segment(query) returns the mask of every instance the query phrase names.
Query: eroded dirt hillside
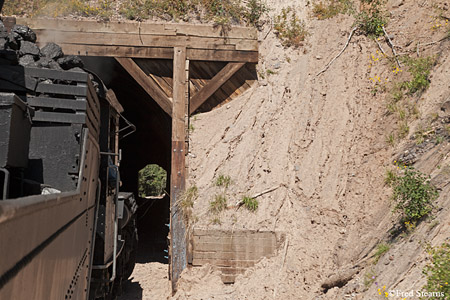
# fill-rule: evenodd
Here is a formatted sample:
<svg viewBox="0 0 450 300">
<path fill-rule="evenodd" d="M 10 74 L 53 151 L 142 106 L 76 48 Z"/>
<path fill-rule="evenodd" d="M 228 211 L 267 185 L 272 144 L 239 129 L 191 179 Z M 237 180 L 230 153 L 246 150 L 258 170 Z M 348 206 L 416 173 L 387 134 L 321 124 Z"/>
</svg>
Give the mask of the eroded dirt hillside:
<svg viewBox="0 0 450 300">
<path fill-rule="evenodd" d="M 449 135 L 435 143 L 427 139 L 419 152 L 414 139 L 416 130 L 427 122 L 434 128 L 448 125 L 449 112 L 440 106 L 450 98 L 449 80 L 450 76 L 449 43 L 445 31 L 432 28 L 437 6 L 448 15 L 448 5 L 441 1 L 390 1 L 386 6 L 390 19 L 386 29 L 397 47 L 397 52 L 417 57 L 416 43 L 427 44 L 418 50 L 421 57 L 435 55 L 436 63 L 431 72 L 431 85 L 424 94 L 409 97 L 418 112 L 408 118 L 409 131 L 394 142 L 387 137 L 402 124 L 388 109 L 390 85 L 400 78 L 408 78 L 407 67 L 403 64 L 405 74 L 398 75 L 379 49 L 375 41 L 358 32 L 352 38 L 346 51 L 321 75 L 315 76 L 344 46 L 354 22 L 354 17 L 343 15 L 321 21 L 310 18 L 311 4 L 307 1 L 272 1 L 268 3 L 274 15 L 283 7 L 294 5 L 306 22 L 309 35 L 305 46 L 299 49 L 285 49 L 267 24 L 261 32 L 261 58 L 258 68 L 265 77 L 238 99 L 213 111 L 192 118 L 195 130 L 191 135 L 190 184 L 198 187 L 200 193 L 193 210 L 197 226 L 213 228 L 270 230 L 285 232 L 287 239 L 274 258 L 264 259 L 229 286 L 223 285 L 214 268 L 192 269 L 183 272 L 179 290 L 173 299 L 377 299 L 379 284 L 405 290 L 420 290 L 426 282 L 421 270 L 427 262 L 423 245 L 426 241 L 436 246 L 450 237 L 449 192 Z M 422 221 L 413 232 L 399 236 L 391 234 L 400 219 L 392 211 L 391 190 L 385 183 L 386 170 L 395 168 L 394 164 L 405 151 L 415 152 L 415 167 L 432 177 L 440 192 L 433 214 L 436 221 Z M 220 175 L 230 176 L 232 182 L 227 192 L 227 203 L 231 206 L 245 195 L 252 195 L 274 186 L 279 188 L 258 198 L 259 206 L 255 213 L 242 209 L 229 208 L 217 215 L 209 212 L 210 204 L 218 190 L 214 183 Z M 389 243 L 390 248 L 375 264 L 373 254 L 380 242 Z M 373 82 L 382 78 L 384 89 L 376 90 Z M 379 42 L 389 56 L 393 54 L 383 39 Z M 320 286 L 331 279 L 331 285 L 326 290 Z"/>
</svg>

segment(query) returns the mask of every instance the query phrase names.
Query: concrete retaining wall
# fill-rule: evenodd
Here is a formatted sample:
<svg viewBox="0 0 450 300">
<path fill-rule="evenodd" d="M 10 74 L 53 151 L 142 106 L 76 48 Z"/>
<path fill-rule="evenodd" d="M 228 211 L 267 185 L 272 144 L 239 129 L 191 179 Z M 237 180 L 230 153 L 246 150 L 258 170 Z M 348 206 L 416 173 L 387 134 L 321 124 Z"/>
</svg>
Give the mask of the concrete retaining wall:
<svg viewBox="0 0 450 300">
<path fill-rule="evenodd" d="M 192 249 L 190 262 L 194 266 L 201 266 L 207 264 L 217 266 L 222 273 L 222 279 L 224 283 L 234 283 L 236 276 L 245 272 L 246 268 L 251 267 L 263 257 L 269 257 L 275 254 L 279 246 L 284 240 L 284 235 L 269 231 L 242 230 L 236 231 L 200 229 L 195 227 L 191 241 Z"/>
</svg>

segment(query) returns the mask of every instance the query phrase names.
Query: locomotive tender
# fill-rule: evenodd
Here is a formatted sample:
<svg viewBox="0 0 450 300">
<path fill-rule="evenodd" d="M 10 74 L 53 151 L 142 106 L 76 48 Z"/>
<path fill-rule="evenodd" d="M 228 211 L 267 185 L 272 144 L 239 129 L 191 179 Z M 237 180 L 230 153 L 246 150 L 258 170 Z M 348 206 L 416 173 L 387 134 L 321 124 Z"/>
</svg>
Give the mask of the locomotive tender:
<svg viewBox="0 0 450 300">
<path fill-rule="evenodd" d="M 119 148 L 120 135 L 123 131 L 119 126 L 122 108 L 111 90 L 107 90 L 97 76 L 79 68 L 68 70 L 48 69 L 8 64 L 3 64 L 0 59 L 0 254 L 0 299 L 46 299 L 113 299 L 120 291 L 122 283 L 132 274 L 137 243 L 137 235 L 135 215 L 137 207 L 133 194 L 120 192 L 120 176 L 119 169 L 121 154 Z"/>
</svg>

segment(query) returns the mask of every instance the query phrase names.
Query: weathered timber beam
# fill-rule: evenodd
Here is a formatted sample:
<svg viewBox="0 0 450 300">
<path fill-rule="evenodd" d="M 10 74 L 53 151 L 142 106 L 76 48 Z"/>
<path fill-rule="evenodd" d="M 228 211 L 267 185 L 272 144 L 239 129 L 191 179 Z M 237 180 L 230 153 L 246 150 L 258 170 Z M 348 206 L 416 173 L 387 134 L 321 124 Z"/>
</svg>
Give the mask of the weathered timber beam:
<svg viewBox="0 0 450 300">
<path fill-rule="evenodd" d="M 94 45 L 78 44 L 68 44 L 62 43 L 58 45 L 60 45 L 63 51 L 67 55 L 93 56 L 116 57 L 142 58 L 161 59 L 173 59 L 173 48 L 169 47 L 139 47 L 117 46 Z M 45 45 L 44 43 L 40 43 L 36 43 L 41 47 Z"/>
<path fill-rule="evenodd" d="M 148 47 L 138 46 L 134 47 L 122 46 L 109 46 L 97 45 L 75 44 L 69 44 L 61 43 L 60 45 L 66 55 L 94 56 L 117 57 L 142 58 L 161 59 L 173 59 L 173 48 L 167 47 Z M 187 58 L 191 61 L 216 61 L 239 62 L 245 62 L 258 63 L 258 51 L 219 50 L 205 49 L 187 49 Z M 42 48 L 45 44 L 43 43 L 37 43 Z"/>
<path fill-rule="evenodd" d="M 250 39 L 257 40 L 257 30 L 254 28 L 238 26 L 233 26 L 224 32 L 220 26 L 209 25 L 205 24 L 162 23 L 136 22 L 101 22 L 89 20 L 46 19 L 38 18 L 17 18 L 17 23 L 27 25 L 36 30 L 43 29 L 57 29 L 61 31 L 95 32 L 98 33 L 116 33 L 143 34 L 182 35 L 208 37 L 222 37 L 231 38 Z"/>
<path fill-rule="evenodd" d="M 185 133 L 187 106 L 188 99 L 187 94 L 187 86 L 188 78 L 186 70 L 186 48 L 182 47 L 174 47 L 173 75 L 173 103 L 172 126 L 172 145 L 170 203 L 171 208 L 170 213 L 171 220 L 170 221 L 171 241 L 170 245 L 171 263 L 170 272 L 171 270 L 172 292 L 176 292 L 177 283 L 182 271 L 186 268 L 187 262 L 187 256 L 185 234 L 185 226 L 182 213 L 177 202 L 185 188 L 186 173 L 185 168 L 186 164 L 185 159 L 186 150 Z"/>
<path fill-rule="evenodd" d="M 216 61 L 239 62 L 245 62 L 258 63 L 258 51 L 250 51 L 228 50 L 220 50 L 198 49 L 187 49 L 187 59 L 194 61 Z"/>
<path fill-rule="evenodd" d="M 216 74 L 201 90 L 192 96 L 190 100 L 190 104 L 189 113 L 192 114 L 210 97 L 224 84 L 239 70 L 246 64 L 238 61 L 238 63 L 229 63 Z"/>
<path fill-rule="evenodd" d="M 144 89 L 158 104 L 169 116 L 172 116 L 172 102 L 161 89 L 155 81 L 150 77 L 134 62 L 132 58 L 115 58 L 127 72 L 136 80 L 138 84 L 142 86 Z"/>
<path fill-rule="evenodd" d="M 193 49 L 211 49 L 236 50 L 257 51 L 258 47 L 258 41 L 233 38 L 213 37 L 203 37 L 179 35 L 174 36 L 170 35 L 151 35 L 139 34 L 117 33 L 74 32 L 64 32 L 57 30 L 35 30 L 40 42 L 54 42 L 58 44 L 79 44 L 109 46 L 124 46 L 135 47 L 139 46 L 158 47 L 168 47 L 181 46 Z"/>
</svg>

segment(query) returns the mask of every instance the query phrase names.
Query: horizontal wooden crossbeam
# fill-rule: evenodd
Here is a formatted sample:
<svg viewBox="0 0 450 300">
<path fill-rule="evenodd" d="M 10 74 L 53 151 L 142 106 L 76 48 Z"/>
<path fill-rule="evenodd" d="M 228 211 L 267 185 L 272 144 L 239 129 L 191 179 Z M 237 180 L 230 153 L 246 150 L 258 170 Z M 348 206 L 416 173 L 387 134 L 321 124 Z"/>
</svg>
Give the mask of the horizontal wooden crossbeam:
<svg viewBox="0 0 450 300">
<path fill-rule="evenodd" d="M 186 55 L 189 60 L 251 62 L 258 62 L 258 45 L 256 29 L 244 27 L 232 27 L 225 32 L 221 31 L 220 26 L 184 24 L 170 24 L 127 22 L 111 22 L 101 23 L 94 21 L 80 21 L 53 19 L 36 19 L 18 18 L 16 23 L 27 25 L 37 32 L 38 38 L 38 43 L 41 47 L 50 41 L 61 45 L 65 54 L 73 55 L 143 58 L 173 59 L 173 47 L 186 47 Z"/>
</svg>

